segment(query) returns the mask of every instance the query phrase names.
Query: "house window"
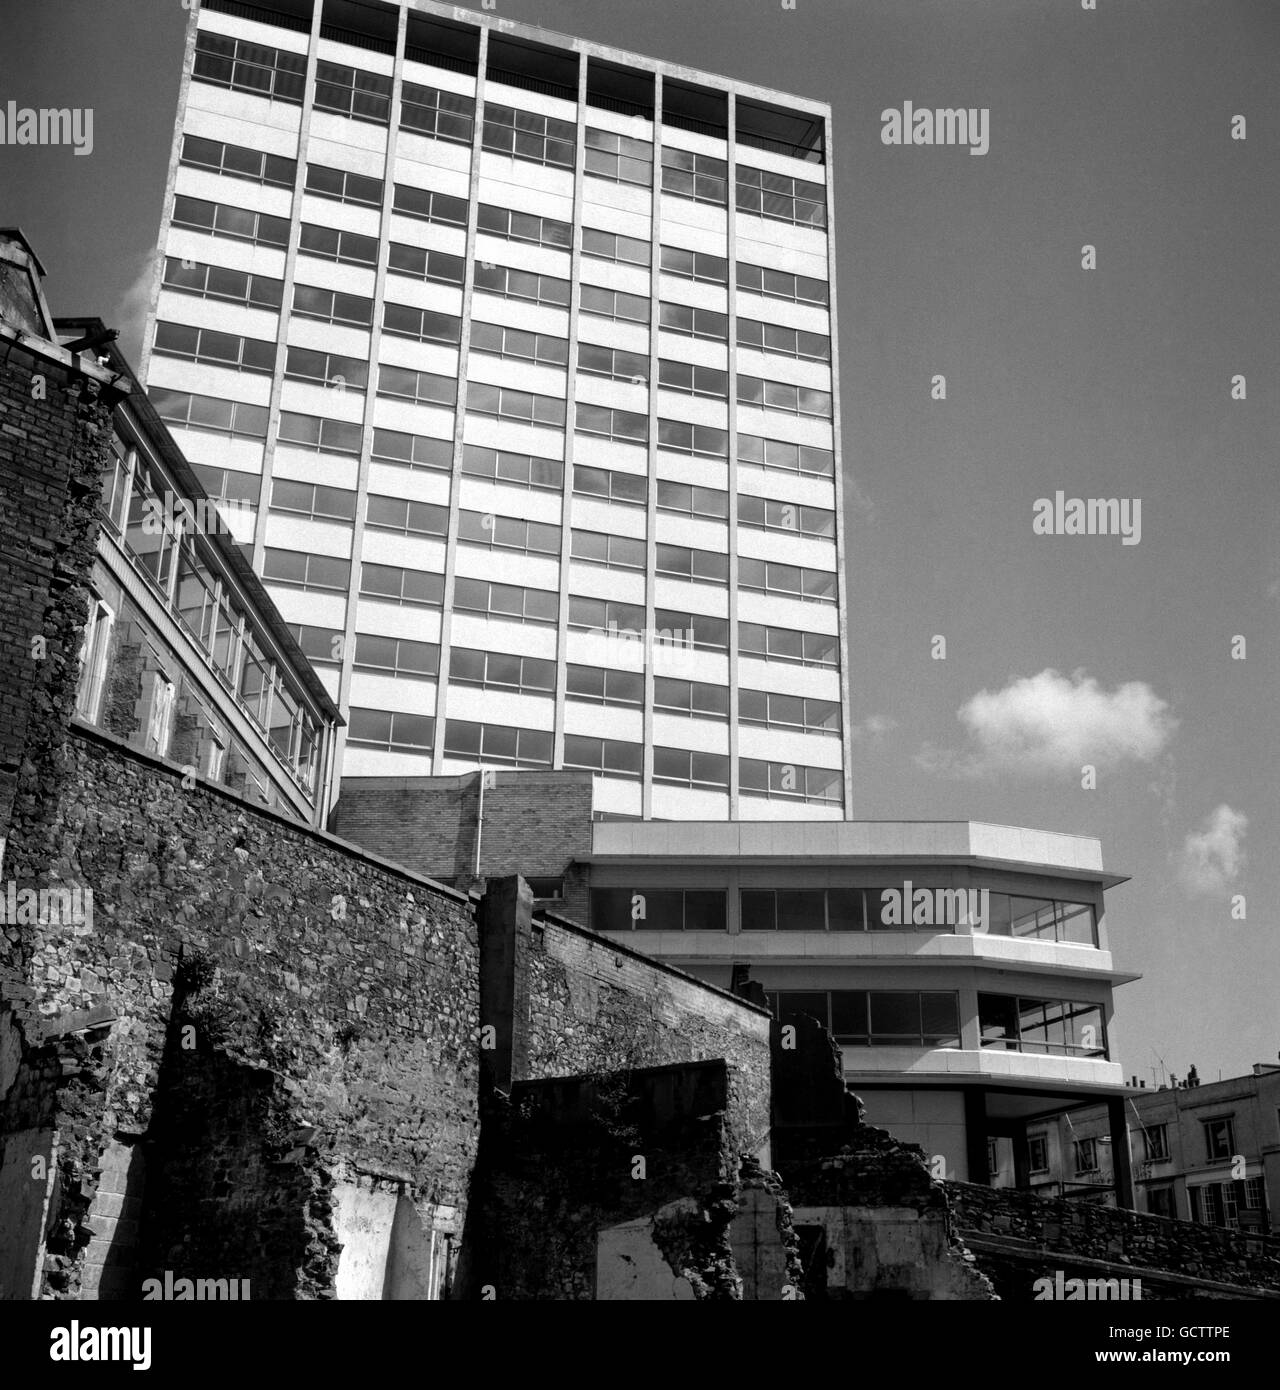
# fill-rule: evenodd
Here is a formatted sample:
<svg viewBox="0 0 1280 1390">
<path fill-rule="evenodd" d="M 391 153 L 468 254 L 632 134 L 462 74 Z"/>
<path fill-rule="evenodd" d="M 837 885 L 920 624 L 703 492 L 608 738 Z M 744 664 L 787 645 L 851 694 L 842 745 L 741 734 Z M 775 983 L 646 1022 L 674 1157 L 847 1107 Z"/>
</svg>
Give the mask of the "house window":
<svg viewBox="0 0 1280 1390">
<path fill-rule="evenodd" d="M 989 1177 L 994 1178 L 999 1174 L 999 1144 L 997 1139 L 989 1138 L 987 1142 L 987 1165 Z"/>
<path fill-rule="evenodd" d="M 81 653 L 81 666 L 76 703 L 76 714 L 90 723 L 96 721 L 105 676 L 110 637 L 114 616 L 109 606 L 100 599 L 92 604 L 86 625 Z"/>
<path fill-rule="evenodd" d="M 1206 1157 L 1210 1161 L 1230 1158 L 1235 1151 L 1233 1123 L 1231 1117 L 1224 1117 L 1203 1122 L 1203 1130 L 1205 1139 Z"/>
<path fill-rule="evenodd" d="M 146 745 L 148 750 L 162 757 L 167 753 L 171 731 L 171 718 L 175 689 L 174 683 L 161 671 L 153 674 L 153 686 Z"/>
<path fill-rule="evenodd" d="M 1167 1161 L 1169 1157 L 1167 1125 L 1161 1124 L 1146 1127 L 1143 1132 L 1144 1136 L 1145 1160 L 1149 1162 Z"/>
<path fill-rule="evenodd" d="M 1048 1167 L 1047 1142 L 1047 1137 L 1043 1135 L 1037 1135 L 1028 1137 L 1029 1169 L 1034 1173 L 1047 1171 Z"/>
<path fill-rule="evenodd" d="M 1098 1171 L 1098 1143 L 1096 1137 L 1074 1141 L 1074 1166 L 1076 1174 L 1093 1173 Z"/>
<path fill-rule="evenodd" d="M 1150 1188 L 1147 1193 L 1147 1208 L 1149 1213 L 1169 1219 L 1176 1219 L 1176 1206 L 1174 1190 L 1170 1187 Z"/>
<path fill-rule="evenodd" d="M 226 747 L 215 738 L 210 740 L 206 752 L 205 777 L 211 781 L 220 781 L 222 776 L 225 763 Z"/>
</svg>

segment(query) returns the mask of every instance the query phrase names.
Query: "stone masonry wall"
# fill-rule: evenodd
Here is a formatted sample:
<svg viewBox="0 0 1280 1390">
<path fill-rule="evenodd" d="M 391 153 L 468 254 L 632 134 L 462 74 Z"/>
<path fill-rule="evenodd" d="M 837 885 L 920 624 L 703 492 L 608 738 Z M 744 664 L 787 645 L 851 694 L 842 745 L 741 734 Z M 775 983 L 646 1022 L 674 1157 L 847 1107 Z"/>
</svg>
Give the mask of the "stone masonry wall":
<svg viewBox="0 0 1280 1390">
<path fill-rule="evenodd" d="M 1280 1239 L 1064 1199 L 1047 1199 L 1019 1189 L 994 1189 L 972 1184 L 948 1182 L 957 1227 L 967 1239 L 1007 1245 L 1014 1260 L 999 1260 L 995 1254 L 979 1253 L 980 1267 L 991 1268 L 1004 1297 L 1030 1298 L 1033 1280 L 1061 1269 L 1077 1272 L 1073 1259 L 1111 1264 L 1113 1273 L 1155 1271 L 1238 1287 L 1280 1291 Z M 1188 1296 L 1187 1288 L 1171 1283 L 1160 1295 L 1175 1298 Z M 1148 1296 L 1159 1286 L 1159 1280 L 1148 1277 L 1142 1280 Z M 1100 1272 L 1081 1264 L 1077 1271 L 1085 1276 Z"/>
</svg>

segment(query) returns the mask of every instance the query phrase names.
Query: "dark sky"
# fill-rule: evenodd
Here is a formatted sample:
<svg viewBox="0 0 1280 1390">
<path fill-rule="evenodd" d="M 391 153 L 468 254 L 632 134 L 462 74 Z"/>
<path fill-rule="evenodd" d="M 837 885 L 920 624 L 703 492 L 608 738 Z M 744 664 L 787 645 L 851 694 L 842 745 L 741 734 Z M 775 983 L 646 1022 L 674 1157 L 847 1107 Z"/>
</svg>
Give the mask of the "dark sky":
<svg viewBox="0 0 1280 1390">
<path fill-rule="evenodd" d="M 1100 836 L 1108 866 L 1134 878 L 1109 896 L 1116 962 L 1146 977 L 1118 993 L 1117 1045 L 1129 1073 L 1236 1074 L 1280 1050 L 1280 798 L 1276 779 L 1280 550 L 1278 284 L 1280 4 L 1262 0 L 1059 0 L 800 0 L 793 11 L 772 0 L 499 0 L 498 14 L 832 102 L 836 119 L 836 213 L 844 453 L 850 500 L 848 575 L 856 819 L 982 819 Z M 54 313 L 96 313 L 125 330 L 125 348 L 137 360 L 138 280 L 155 245 L 187 14 L 180 0 L 0 0 L 0 103 L 93 107 L 95 151 L 0 147 L 3 223 L 22 225 L 46 263 Z M 989 108 L 990 153 L 882 145 L 881 110 L 914 106 Z M 1034 502 L 1059 490 L 1076 497 L 1142 498 L 1142 538 L 1033 535 Z M 946 374 L 947 400 L 930 400 L 933 375 Z M 1247 377 L 1247 399 L 1230 400 L 1234 374 Z M 1083 245 L 1097 247 L 1097 270 L 1081 270 Z M 1082 765 L 1097 767 L 1097 789 L 1082 789 Z M 1246 140 L 1230 139 L 1234 115 L 1246 116 Z M 1247 660 L 1231 660 L 1234 635 L 1245 635 Z M 930 659 L 934 636 L 947 638 L 946 660 Z M 1245 894 L 1245 920 L 1231 920 L 1234 894 Z"/>
</svg>

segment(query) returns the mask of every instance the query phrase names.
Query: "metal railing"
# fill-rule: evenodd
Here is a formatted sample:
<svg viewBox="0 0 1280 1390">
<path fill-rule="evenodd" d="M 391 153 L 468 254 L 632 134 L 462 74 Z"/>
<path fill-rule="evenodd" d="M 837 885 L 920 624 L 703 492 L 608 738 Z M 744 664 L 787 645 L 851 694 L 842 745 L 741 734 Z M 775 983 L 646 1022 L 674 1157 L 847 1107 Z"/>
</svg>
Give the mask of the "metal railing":
<svg viewBox="0 0 1280 1390">
<path fill-rule="evenodd" d="M 202 8 L 271 25 L 300 33 L 310 33 L 310 20 L 296 15 L 282 13 L 271 9 L 237 0 L 203 0 Z"/>
<path fill-rule="evenodd" d="M 440 53 L 420 47 L 406 46 L 405 57 L 410 60 L 445 70 L 473 76 L 477 73 L 478 65 L 476 60 Z"/>
<path fill-rule="evenodd" d="M 372 51 L 394 55 L 395 49 L 395 41 L 353 31 L 329 24 L 322 24 L 320 31 L 321 38 Z"/>
<path fill-rule="evenodd" d="M 574 102 L 578 99 L 576 88 L 538 78 L 525 74 L 493 67 L 489 67 L 486 74 L 489 79 L 514 87 Z"/>
</svg>

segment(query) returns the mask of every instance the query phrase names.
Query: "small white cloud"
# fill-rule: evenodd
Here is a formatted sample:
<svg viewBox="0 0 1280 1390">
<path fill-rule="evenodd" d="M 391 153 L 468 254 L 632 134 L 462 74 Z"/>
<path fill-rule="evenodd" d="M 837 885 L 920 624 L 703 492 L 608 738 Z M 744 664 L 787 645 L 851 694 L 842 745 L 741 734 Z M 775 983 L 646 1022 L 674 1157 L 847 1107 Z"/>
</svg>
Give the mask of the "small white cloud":
<svg viewBox="0 0 1280 1390">
<path fill-rule="evenodd" d="M 1108 692 L 1081 670 L 1067 676 L 1049 668 L 1032 677 L 1016 679 L 1000 691 L 980 691 L 956 712 L 968 732 L 971 748 L 959 753 L 926 745 L 916 757 L 917 764 L 929 771 L 960 777 L 984 777 L 1002 773 L 1029 774 L 1077 772 L 1087 763 L 1099 768 L 1127 761 L 1150 762 L 1162 752 L 1177 727 L 1167 704 L 1144 681 L 1127 682 Z"/>
<path fill-rule="evenodd" d="M 154 249 L 141 256 L 138 271 L 120 298 L 115 325 L 119 329 L 121 350 L 136 372 L 139 367 L 146 322 L 154 280 L 156 263 L 161 253 Z"/>
<path fill-rule="evenodd" d="M 1249 818 L 1224 803 L 1218 806 L 1204 821 L 1200 830 L 1188 833 L 1179 856 L 1178 869 L 1180 881 L 1190 892 L 1203 893 L 1220 892 L 1239 875 L 1245 859 L 1243 844 Z"/>
<path fill-rule="evenodd" d="M 886 715 L 873 714 L 849 730 L 849 737 L 854 740 L 861 739 L 875 739 L 882 738 L 898 726 L 897 721 Z"/>
</svg>

